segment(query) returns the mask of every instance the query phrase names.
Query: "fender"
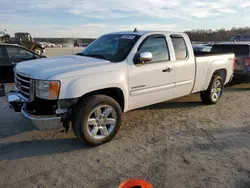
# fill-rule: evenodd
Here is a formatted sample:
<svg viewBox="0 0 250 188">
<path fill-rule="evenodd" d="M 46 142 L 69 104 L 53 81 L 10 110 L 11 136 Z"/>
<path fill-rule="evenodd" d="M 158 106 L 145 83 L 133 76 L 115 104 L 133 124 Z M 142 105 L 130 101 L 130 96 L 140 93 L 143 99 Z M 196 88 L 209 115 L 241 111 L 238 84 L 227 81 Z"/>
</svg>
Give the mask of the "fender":
<svg viewBox="0 0 250 188">
<path fill-rule="evenodd" d="M 81 77 L 69 78 L 65 79 L 61 79 L 61 86 L 60 90 L 59 99 L 68 99 L 77 98 L 81 97 L 86 94 L 97 90 L 112 88 L 119 88 L 123 92 L 124 98 L 124 111 L 127 111 L 129 106 L 128 102 L 129 102 L 128 96 L 129 96 L 127 79 L 126 76 L 119 71 L 109 71 L 111 72 L 96 73 L 92 74 L 88 74 Z"/>
<path fill-rule="evenodd" d="M 227 61 L 225 57 L 223 59 L 223 57 L 221 58 L 220 56 L 220 59 L 215 60 L 208 64 L 211 66 L 208 69 L 207 76 L 206 80 L 209 81 L 205 83 L 204 87 L 205 91 L 208 87 L 212 78 L 212 77 L 217 70 L 224 69 L 228 72 L 227 67 L 230 67 L 227 65 Z M 228 80 L 227 77 L 226 80 Z M 219 57 L 218 55 L 217 57 Z M 227 55 L 226 57 L 228 57 Z M 228 78 L 228 75 L 227 76 Z"/>
</svg>

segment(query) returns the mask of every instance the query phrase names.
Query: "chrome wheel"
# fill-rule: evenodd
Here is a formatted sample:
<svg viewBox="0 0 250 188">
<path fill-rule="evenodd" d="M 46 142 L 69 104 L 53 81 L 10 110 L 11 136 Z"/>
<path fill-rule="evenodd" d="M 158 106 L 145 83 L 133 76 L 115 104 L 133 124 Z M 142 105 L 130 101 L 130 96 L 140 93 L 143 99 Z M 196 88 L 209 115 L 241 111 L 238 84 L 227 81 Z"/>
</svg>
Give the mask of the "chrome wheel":
<svg viewBox="0 0 250 188">
<path fill-rule="evenodd" d="M 115 127 L 117 123 L 117 114 L 114 108 L 108 105 L 101 105 L 97 107 L 90 113 L 90 115 L 87 121 L 87 129 L 89 136 L 93 139 L 97 140 L 101 140 L 105 138 L 111 134 Z"/>
<path fill-rule="evenodd" d="M 211 97 L 213 101 L 217 101 L 220 97 L 222 93 L 222 84 L 220 80 L 217 80 L 213 85 L 213 86 L 211 90 Z"/>
</svg>

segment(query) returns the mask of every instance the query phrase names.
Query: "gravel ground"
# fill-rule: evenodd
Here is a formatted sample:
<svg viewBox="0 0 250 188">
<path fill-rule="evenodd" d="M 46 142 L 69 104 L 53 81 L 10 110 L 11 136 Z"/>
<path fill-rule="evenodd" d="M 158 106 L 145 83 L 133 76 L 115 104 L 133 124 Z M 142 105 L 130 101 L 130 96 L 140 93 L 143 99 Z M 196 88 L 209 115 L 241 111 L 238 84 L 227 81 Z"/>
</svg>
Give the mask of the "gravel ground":
<svg viewBox="0 0 250 188">
<path fill-rule="evenodd" d="M 45 49 L 45 53 L 44 55 L 48 57 L 52 57 L 66 55 L 70 55 L 78 53 L 84 49 L 85 48 L 79 47 L 66 47 L 60 48 L 54 47 L 56 48 L 47 48 Z"/>
<path fill-rule="evenodd" d="M 23 187 L 27 188 L 42 187 L 52 187 L 117 188 L 120 183 L 129 178 L 142 178 L 152 183 L 155 188 L 167 187 L 185 188 L 192 187 L 216 188 L 233 187 L 245 188 L 250 187 L 250 105 L 249 100 L 250 84 L 240 84 L 226 89 L 223 97 L 218 104 L 211 106 L 202 105 L 198 95 L 194 95 L 136 110 L 124 114 L 124 119 L 121 129 L 115 139 L 104 145 L 94 148 L 90 148 L 78 142 L 71 131 L 67 133 L 57 132 L 41 132 L 36 130 L 18 114 L 9 109 L 6 96 L 0 98 L 0 146 L 0 187 Z"/>
</svg>

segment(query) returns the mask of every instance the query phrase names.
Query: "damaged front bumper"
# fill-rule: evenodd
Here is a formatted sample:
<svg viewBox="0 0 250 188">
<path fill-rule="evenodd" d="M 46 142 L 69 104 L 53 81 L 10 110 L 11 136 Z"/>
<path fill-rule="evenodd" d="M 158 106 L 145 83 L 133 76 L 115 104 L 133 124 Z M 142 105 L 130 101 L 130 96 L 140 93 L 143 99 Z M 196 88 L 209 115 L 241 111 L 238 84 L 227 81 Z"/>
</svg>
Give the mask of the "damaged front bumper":
<svg viewBox="0 0 250 188">
<path fill-rule="evenodd" d="M 62 123 L 61 116 L 60 118 L 57 114 L 53 115 L 36 115 L 31 113 L 27 108 L 27 101 L 22 96 L 22 95 L 17 92 L 10 92 L 8 95 L 8 100 L 10 107 L 10 108 L 14 109 L 15 112 L 21 112 L 23 116 L 29 120 L 36 128 L 43 131 L 50 130 L 59 130 L 61 127 L 62 129 Z"/>
</svg>

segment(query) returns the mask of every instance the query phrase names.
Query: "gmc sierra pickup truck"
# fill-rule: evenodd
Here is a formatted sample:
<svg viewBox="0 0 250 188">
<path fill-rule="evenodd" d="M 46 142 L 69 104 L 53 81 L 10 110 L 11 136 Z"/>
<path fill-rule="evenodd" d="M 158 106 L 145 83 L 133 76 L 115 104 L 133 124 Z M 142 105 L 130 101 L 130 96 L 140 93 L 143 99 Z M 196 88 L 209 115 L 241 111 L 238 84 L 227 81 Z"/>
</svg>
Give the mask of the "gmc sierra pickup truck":
<svg viewBox="0 0 250 188">
<path fill-rule="evenodd" d="M 217 103 L 222 95 L 224 85 L 229 82 L 232 77 L 235 64 L 233 53 L 195 57 L 190 40 L 186 34 L 182 33 L 168 32 L 135 31 L 133 32 L 121 32 L 106 34 L 97 39 L 81 52 L 75 55 L 34 60 L 20 64 L 15 67 L 15 90 L 8 95 L 9 104 L 16 112 L 20 112 L 34 124 L 39 130 L 56 130 L 62 128 L 68 130 L 71 125 L 73 131 L 80 140 L 91 146 L 96 146 L 111 140 L 116 134 L 122 122 L 122 113 L 135 109 L 194 93 L 200 92 L 202 102 L 209 105 Z"/>
</svg>

